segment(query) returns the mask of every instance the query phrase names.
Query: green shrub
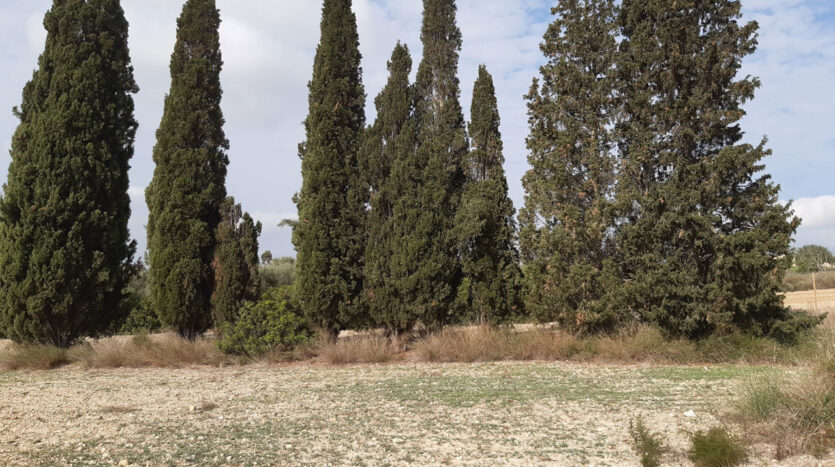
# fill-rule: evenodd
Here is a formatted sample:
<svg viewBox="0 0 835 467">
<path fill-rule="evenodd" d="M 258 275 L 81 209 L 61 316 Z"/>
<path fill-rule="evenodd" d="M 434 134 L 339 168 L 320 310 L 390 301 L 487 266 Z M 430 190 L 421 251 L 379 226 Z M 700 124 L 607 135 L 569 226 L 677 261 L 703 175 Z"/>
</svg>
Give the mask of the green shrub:
<svg viewBox="0 0 835 467">
<path fill-rule="evenodd" d="M 151 308 L 145 300 L 131 311 L 117 332 L 121 335 L 132 335 L 144 332 L 151 332 L 159 330 L 162 326 L 156 314 Z"/>
<path fill-rule="evenodd" d="M 635 422 L 630 422 L 630 434 L 633 446 L 636 452 L 640 457 L 642 467 L 659 467 L 665 451 L 664 442 L 661 435 L 651 432 L 646 426 L 642 418 L 638 418 Z"/>
<path fill-rule="evenodd" d="M 262 355 L 272 350 L 290 350 L 311 340 L 313 333 L 301 315 L 298 305 L 293 295 L 292 287 L 286 286 L 268 290 L 259 302 L 248 302 L 242 309 L 236 323 L 224 326 L 223 337 L 219 343 L 220 349 L 227 353 L 254 357 Z"/>
<path fill-rule="evenodd" d="M 714 427 L 705 432 L 700 430 L 694 434 L 691 439 L 692 444 L 688 454 L 689 459 L 698 467 L 732 467 L 743 463 L 748 457 L 747 449 L 739 439 L 729 433 L 724 427 Z"/>
</svg>

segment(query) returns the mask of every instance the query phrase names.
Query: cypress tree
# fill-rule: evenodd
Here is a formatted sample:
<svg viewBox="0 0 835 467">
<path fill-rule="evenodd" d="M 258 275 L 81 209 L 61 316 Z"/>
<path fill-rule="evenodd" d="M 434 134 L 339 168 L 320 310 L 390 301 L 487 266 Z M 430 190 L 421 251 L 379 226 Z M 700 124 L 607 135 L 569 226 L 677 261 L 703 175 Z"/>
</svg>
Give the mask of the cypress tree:
<svg viewBox="0 0 835 467">
<path fill-rule="evenodd" d="M 624 0 L 620 22 L 624 38 L 618 68 L 624 91 L 624 120 L 618 129 L 623 162 L 618 183 L 618 205 L 621 218 L 618 239 L 623 256 L 625 307 L 639 312 L 641 319 L 658 324 L 674 334 L 695 337 L 737 329 L 759 334 L 785 332 L 791 317 L 777 292 L 783 271 L 787 265 L 790 242 L 798 224 L 789 207 L 778 204 L 779 189 L 762 171 L 761 159 L 768 154 L 764 141 L 757 146 L 740 144 L 743 134 L 738 121 L 744 116 L 743 104 L 753 98 L 760 81 L 753 77 L 738 78 L 742 60 L 756 50 L 757 23 L 740 24 L 740 2 L 733 0 L 671 2 Z"/>
<path fill-rule="evenodd" d="M 582 331 L 610 329 L 619 322 L 616 304 L 612 303 L 619 281 L 614 261 L 611 231 L 615 225 L 611 201 L 613 194 L 617 156 L 612 128 L 618 115 L 615 69 L 618 36 L 614 0 L 562 0 L 551 12 L 557 17 L 547 30 L 541 49 L 549 62 L 540 69 L 541 79 L 536 79 L 527 97 L 531 135 L 527 139 L 531 169 L 523 178 L 527 202 L 520 214 L 522 249 L 529 289 L 527 300 L 528 310 L 542 322 L 558 321 L 564 328 Z"/>
<path fill-rule="evenodd" d="M 14 112 L 21 121 L 12 141 L 12 160 L 0 207 L 0 326 L 6 336 L 20 342 L 53 344 L 64 348 L 80 337 L 105 331 L 117 315 L 130 277 L 135 244 L 129 241 L 128 223 L 130 208 L 128 172 L 136 129 L 132 94 L 138 92 L 128 51 L 128 24 L 118 0 L 55 0 L 44 21 L 48 37 L 36 71 L 24 89 L 21 107 Z"/>
<path fill-rule="evenodd" d="M 420 172 L 420 185 L 414 190 L 414 199 L 400 220 L 409 227 L 409 232 L 405 235 L 398 263 L 405 271 L 398 286 L 411 313 L 431 329 L 441 327 L 452 318 L 452 308 L 462 276 L 454 225 L 465 180 L 464 163 L 469 150 L 462 109 L 459 100 L 460 91 L 457 70 L 462 38 L 456 23 L 456 6 L 454 0 L 424 0 L 422 39 L 424 48 L 422 61 L 417 73 L 415 115 L 419 143 L 413 161 L 406 162 Z"/>
<path fill-rule="evenodd" d="M 228 197 L 221 207 L 221 221 L 217 228 L 216 236 L 217 246 L 213 267 L 216 287 L 212 296 L 212 317 L 215 328 L 221 330 L 224 323 L 231 323 L 237 318 L 239 310 L 245 301 L 257 299 L 260 280 L 258 270 L 258 240 L 262 227 L 260 222 L 256 224 L 248 213 L 243 213 L 240 205 L 235 203 L 234 198 Z"/>
<path fill-rule="evenodd" d="M 518 251 L 515 244 L 516 230 L 514 206 L 508 195 L 508 186 L 503 167 L 504 160 L 498 107 L 493 80 L 485 66 L 480 66 L 474 88 L 469 129 L 472 149 L 465 165 L 468 177 L 456 221 L 457 235 L 462 253 L 462 267 L 465 279 L 460 293 L 466 300 L 467 318 L 484 323 L 498 323 L 506 321 L 514 314 L 521 312 L 521 275 Z"/>
<path fill-rule="evenodd" d="M 400 252 L 402 235 L 410 228 L 402 222 L 403 197 L 407 203 L 414 193 L 419 179 L 403 164 L 415 151 L 415 123 L 412 117 L 414 101 L 414 90 L 409 81 L 412 63 L 408 47 L 398 43 L 388 64 L 389 76 L 387 84 L 375 100 L 377 120 L 367 131 L 361 152 L 361 160 L 367 185 L 370 190 L 370 209 L 368 217 L 368 241 L 365 256 L 365 280 L 364 299 L 367 304 L 370 316 L 375 323 L 384 326 L 390 333 L 397 334 L 412 328 L 416 318 L 404 304 L 398 285 L 404 265 L 392 262 Z"/>
<path fill-rule="evenodd" d="M 297 291 L 304 315 L 314 327 L 332 336 L 341 330 L 356 324 L 361 317 L 360 300 L 363 284 L 363 265 L 366 207 L 368 192 L 362 181 L 358 158 L 360 139 L 365 123 L 364 105 L 365 101 L 357 27 L 351 0 L 325 0 L 322 11 L 321 40 L 315 56 L 313 77 L 309 85 L 309 114 L 305 122 L 307 140 L 299 146 L 302 163 L 303 186 L 295 200 L 298 206 L 299 220 L 293 230 L 293 242 L 297 251 Z"/>
<path fill-rule="evenodd" d="M 223 132 L 224 120 L 220 105 L 222 94 L 219 76 L 222 66 L 218 32 L 220 17 L 214 0 L 187 0 L 178 21 L 177 39 L 170 63 L 171 87 L 167 97 L 154 151 L 155 173 L 146 195 L 150 213 L 147 229 L 150 254 L 150 278 L 154 305 L 162 323 L 177 330 L 180 335 L 192 339 L 207 330 L 211 324 L 210 302 L 214 287 L 212 263 L 216 247 L 215 231 L 220 221 L 220 207 L 226 197 L 225 183 L 228 161 L 226 152 L 230 146 Z"/>
</svg>

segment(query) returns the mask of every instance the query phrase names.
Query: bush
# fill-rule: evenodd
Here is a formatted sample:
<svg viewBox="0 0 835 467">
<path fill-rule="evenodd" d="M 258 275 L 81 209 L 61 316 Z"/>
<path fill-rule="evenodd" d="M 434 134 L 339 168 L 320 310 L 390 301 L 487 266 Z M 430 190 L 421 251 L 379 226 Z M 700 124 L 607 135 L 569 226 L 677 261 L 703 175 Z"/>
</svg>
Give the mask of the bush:
<svg viewBox="0 0 835 467">
<path fill-rule="evenodd" d="M 748 456 L 747 449 L 738 438 L 730 434 L 724 427 L 714 427 L 705 432 L 699 431 L 692 435 L 691 441 L 692 445 L 688 453 L 689 459 L 698 467 L 730 467 L 738 465 L 746 461 Z"/>
<path fill-rule="evenodd" d="M 181 368 L 200 365 L 219 366 L 228 363 L 228 357 L 223 354 L 212 341 L 205 339 L 187 340 L 173 334 L 169 334 L 150 336 L 144 331 L 131 338 L 118 337 L 94 341 L 69 349 L 70 360 L 81 363 L 85 368 L 143 368 L 147 367 L 168 368 Z"/>
<path fill-rule="evenodd" d="M 809 291 L 813 289 L 813 279 L 811 273 L 787 272 L 784 278 L 783 285 L 783 290 L 787 292 Z M 818 290 L 835 289 L 835 271 L 829 271 L 816 274 L 814 283 Z"/>
<path fill-rule="evenodd" d="M 299 307 L 293 295 L 292 287 L 285 286 L 268 290 L 259 302 L 248 302 L 242 309 L 236 323 L 224 325 L 223 337 L 219 343 L 220 348 L 226 353 L 256 357 L 273 350 L 290 350 L 311 340 L 313 333 L 301 315 Z"/>
<path fill-rule="evenodd" d="M 638 418 L 636 422 L 630 422 L 630 434 L 635 451 L 640 457 L 642 467 L 659 467 L 665 450 L 662 436 L 651 432 L 644 423 L 642 418 Z"/>
</svg>

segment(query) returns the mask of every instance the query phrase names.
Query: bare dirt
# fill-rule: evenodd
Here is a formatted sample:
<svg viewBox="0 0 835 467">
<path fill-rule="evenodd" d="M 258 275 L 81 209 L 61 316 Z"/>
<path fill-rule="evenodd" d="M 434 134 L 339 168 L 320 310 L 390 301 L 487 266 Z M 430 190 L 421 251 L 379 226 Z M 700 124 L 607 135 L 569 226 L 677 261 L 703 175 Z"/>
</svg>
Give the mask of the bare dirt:
<svg viewBox="0 0 835 467">
<path fill-rule="evenodd" d="M 400 365 L 333 367 L 321 365 L 253 366 L 221 368 L 114 370 L 85 370 L 73 367 L 47 372 L 0 373 L 0 457 L 6 465 L 546 465 L 638 465 L 629 442 L 628 427 L 640 415 L 651 429 L 663 434 L 672 450 L 664 461 L 673 465 L 685 465 L 688 433 L 716 425 L 745 381 L 803 370 L 742 366 L 690 367 L 613 366 L 554 363 L 501 363 L 497 364 Z M 806 457 L 783 460 L 784 465 L 824 466 L 835 462 Z M 750 465 L 773 465 L 766 448 L 760 446 Z M 697 415 L 691 418 L 683 415 L 691 409 Z"/>
</svg>

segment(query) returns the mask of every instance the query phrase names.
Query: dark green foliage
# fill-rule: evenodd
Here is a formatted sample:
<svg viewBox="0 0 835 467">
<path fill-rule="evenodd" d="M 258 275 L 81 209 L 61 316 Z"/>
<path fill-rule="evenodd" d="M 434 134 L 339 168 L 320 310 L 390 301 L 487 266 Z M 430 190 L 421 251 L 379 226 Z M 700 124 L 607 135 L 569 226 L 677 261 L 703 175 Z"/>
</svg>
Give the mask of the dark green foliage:
<svg viewBox="0 0 835 467">
<path fill-rule="evenodd" d="M 335 335 L 341 330 L 356 324 L 360 317 L 359 300 L 363 285 L 362 281 L 367 194 L 359 169 L 358 154 L 361 133 L 365 123 L 364 106 L 365 102 L 356 18 L 351 8 L 352 0 L 325 0 L 322 12 L 321 39 L 315 57 L 313 77 L 309 85 L 309 114 L 305 122 L 307 140 L 299 146 L 302 163 L 303 186 L 295 200 L 298 206 L 299 220 L 294 226 L 293 240 L 297 253 L 297 291 L 304 315 L 314 326 L 331 335 Z"/>
<path fill-rule="evenodd" d="M 223 131 L 224 120 L 220 105 L 222 93 L 219 77 L 222 65 L 218 31 L 221 20 L 214 0 L 187 0 L 178 22 L 177 40 L 170 64 L 171 88 L 167 97 L 154 151 L 155 173 L 146 195 L 150 213 L 147 229 L 150 254 L 150 274 L 153 302 L 162 323 L 173 328 L 182 336 L 192 340 L 211 326 L 210 301 L 214 287 L 212 264 L 216 246 L 215 231 L 220 221 L 220 207 L 226 196 L 225 183 L 228 161 L 226 153 L 229 145 Z"/>
<path fill-rule="evenodd" d="M 115 323 L 109 334 L 131 335 L 142 332 L 155 331 L 161 329 L 161 324 L 151 304 L 151 293 L 148 278 L 149 273 L 143 262 L 135 263 L 136 272 L 125 291 L 125 298 L 122 303 L 121 319 Z"/>
<path fill-rule="evenodd" d="M 416 96 L 415 115 L 418 138 L 418 149 L 399 163 L 394 176 L 401 177 L 404 195 L 395 206 L 396 215 L 401 231 L 396 235 L 401 239 L 395 249 L 399 252 L 392 260 L 392 267 L 398 277 L 397 288 L 408 316 L 418 319 L 429 328 L 439 328 L 451 319 L 451 309 L 461 281 L 462 275 L 454 230 L 454 220 L 459 207 L 465 179 L 464 166 L 468 150 L 468 144 L 459 97 L 460 92 L 457 71 L 459 53 L 462 43 L 461 33 L 456 24 L 456 8 L 454 0 L 424 0 L 422 35 L 424 51 L 415 86 Z"/>
<path fill-rule="evenodd" d="M 642 467 L 660 467 L 665 450 L 664 441 L 660 434 L 651 432 L 646 426 L 642 418 L 638 418 L 636 422 L 630 422 L 629 432 L 632 440 L 633 447 L 640 458 Z"/>
<path fill-rule="evenodd" d="M 528 311 L 541 322 L 558 321 L 564 328 L 581 331 L 612 330 L 624 318 L 613 303 L 620 279 L 613 257 L 614 246 L 611 232 L 615 224 L 611 200 L 614 192 L 616 157 L 612 128 L 617 117 L 615 66 L 617 53 L 616 9 L 612 0 L 562 0 L 552 9 L 557 18 L 549 27 L 541 47 L 549 62 L 540 69 L 541 78 L 535 80 L 527 99 L 531 132 L 527 142 L 531 169 L 523 178 L 527 203 L 520 213 L 520 238 L 529 292 L 527 298 Z"/>
<path fill-rule="evenodd" d="M 46 45 L 32 80 L 25 86 L 21 108 L 14 110 L 21 122 L 12 140 L 12 161 L 0 206 L 0 326 L 6 336 L 19 342 L 38 343 L 67 347 L 78 338 L 106 331 L 118 317 L 124 290 L 132 274 L 135 244 L 129 242 L 128 223 L 130 208 L 128 172 L 136 129 L 132 94 L 138 91 L 128 51 L 128 24 L 118 0 L 55 0 L 43 23 L 47 31 Z"/>
<path fill-rule="evenodd" d="M 248 302 L 241 310 L 236 322 L 224 324 L 223 337 L 219 343 L 220 349 L 227 353 L 256 357 L 275 349 L 280 350 L 289 350 L 310 341 L 314 335 L 301 316 L 301 311 L 298 303 L 294 297 L 294 289 L 288 285 L 268 291 L 258 302 Z"/>
<path fill-rule="evenodd" d="M 272 251 L 267 250 L 262 254 L 260 258 L 262 264 L 268 264 L 272 262 L 273 260 L 273 256 L 271 252 Z"/>
<path fill-rule="evenodd" d="M 622 162 L 619 174 L 617 198 L 620 218 L 618 236 L 624 279 L 622 308 L 639 313 L 640 319 L 658 324 L 673 334 L 695 337 L 736 329 L 766 335 L 790 317 L 778 292 L 788 262 L 790 240 L 798 225 L 789 208 L 778 204 L 779 187 L 771 183 L 760 162 L 768 153 L 764 146 L 739 145 L 742 135 L 738 121 L 744 116 L 742 105 L 753 97 L 759 81 L 753 77 L 737 78 L 742 59 L 756 49 L 756 23 L 739 24 L 740 2 L 731 0 L 689 3 L 625 1 L 622 6 L 621 22 L 623 39 L 618 63 L 624 106 L 618 133 Z"/>
<path fill-rule="evenodd" d="M 272 260 L 268 263 L 263 264 L 259 269 L 259 274 L 261 283 L 259 292 L 263 293 L 273 288 L 295 284 L 296 262 L 295 258 L 289 257 L 285 257 Z"/>
<path fill-rule="evenodd" d="M 378 115 L 374 125 L 368 128 L 361 152 L 361 160 L 367 184 L 370 189 L 370 209 L 368 219 L 368 241 L 365 256 L 365 281 L 364 298 L 372 320 L 394 334 L 411 329 L 418 315 L 404 302 L 399 288 L 408 269 L 415 265 L 402 263 L 402 237 L 411 226 L 403 225 L 404 209 L 410 209 L 416 187 L 420 180 L 419 175 L 406 165 L 406 161 L 413 160 L 416 146 L 415 122 L 412 118 L 414 93 L 409 81 L 412 63 L 408 48 L 398 43 L 388 64 L 390 76 L 387 84 L 375 101 Z"/>
<path fill-rule="evenodd" d="M 698 467 L 732 467 L 744 463 L 748 458 L 747 449 L 738 438 L 730 434 L 724 427 L 713 427 L 706 432 L 699 431 L 692 435 L 691 440 L 692 444 L 687 457 Z"/>
<path fill-rule="evenodd" d="M 794 253 L 794 266 L 797 272 L 803 273 L 822 272 L 835 266 L 835 256 L 825 247 L 817 245 L 807 245 L 797 249 Z"/>
<path fill-rule="evenodd" d="M 213 264 L 215 288 L 212 298 L 212 313 L 213 323 L 217 329 L 222 329 L 224 323 L 235 321 L 242 304 L 248 300 L 257 300 L 260 286 L 258 251 L 258 240 L 262 227 L 259 221 L 256 225 L 248 213 L 243 213 L 240 205 L 235 203 L 234 198 L 228 197 L 221 206 L 221 221 L 217 228 L 216 235 L 217 247 Z"/>
<path fill-rule="evenodd" d="M 508 186 L 503 167 L 503 145 L 499 128 L 500 120 L 493 81 L 485 66 L 481 66 L 474 88 L 469 129 L 472 148 L 465 165 L 467 180 L 455 223 L 455 229 L 461 253 L 462 269 L 465 279 L 459 293 L 465 301 L 465 316 L 468 320 L 494 324 L 507 321 L 512 315 L 521 313 L 522 302 L 521 289 L 522 283 L 518 252 L 515 245 L 516 228 L 514 206 L 508 195 Z"/>
</svg>

